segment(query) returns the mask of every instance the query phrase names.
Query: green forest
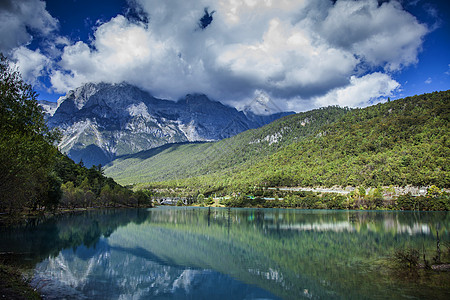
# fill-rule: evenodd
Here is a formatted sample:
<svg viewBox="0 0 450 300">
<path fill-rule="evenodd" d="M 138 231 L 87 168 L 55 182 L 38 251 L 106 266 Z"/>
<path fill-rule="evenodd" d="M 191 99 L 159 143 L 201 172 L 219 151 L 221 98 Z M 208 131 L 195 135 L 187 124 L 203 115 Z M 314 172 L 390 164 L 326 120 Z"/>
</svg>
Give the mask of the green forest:
<svg viewBox="0 0 450 300">
<path fill-rule="evenodd" d="M 266 159 L 240 172 L 239 178 L 254 183 L 266 183 L 270 186 L 357 186 L 361 185 L 371 187 L 395 185 L 400 186 L 427 186 L 450 187 L 449 159 L 450 155 L 449 127 L 450 109 L 450 91 L 406 98 L 352 111 L 333 124 L 320 129 L 320 136 L 289 145 Z"/>
<path fill-rule="evenodd" d="M 246 131 L 227 139 L 216 142 L 196 143 L 170 144 L 138 153 L 117 158 L 105 167 L 105 174 L 114 178 L 121 184 L 130 184 L 178 179 L 216 173 L 226 174 L 245 164 L 250 165 L 256 164 L 262 159 L 273 154 L 292 143 L 300 141 L 306 138 L 315 136 L 321 127 L 334 122 L 350 111 L 349 109 L 332 106 L 288 116 L 277 120 L 263 127 Z"/>
<path fill-rule="evenodd" d="M 44 210 L 53 211 L 62 208 L 109 207 L 151 205 L 149 194 L 144 191 L 134 192 L 116 183 L 113 179 L 105 177 L 101 166 L 94 166 L 88 169 L 82 163 L 76 164 L 66 156 L 60 153 L 55 145 L 59 138 L 60 134 L 57 130 L 51 130 L 47 127 L 43 113 L 36 100 L 37 96 L 30 85 L 26 84 L 17 70 L 10 66 L 8 59 L 1 55 L 0 68 L 0 213 L 13 214 L 27 210 L 31 213 L 40 212 Z"/>
<path fill-rule="evenodd" d="M 135 184 L 135 189 L 147 189 L 162 195 L 180 194 L 195 199 L 200 194 L 206 196 L 240 194 L 240 200 L 223 204 L 231 206 L 243 206 L 319 208 L 377 208 L 441 210 L 450 210 L 448 194 L 441 189 L 450 187 L 449 159 L 450 155 L 449 140 L 450 90 L 410 97 L 359 109 L 328 107 L 285 117 L 261 128 L 248 131 L 218 142 L 168 145 L 137 154 L 119 158 L 106 167 L 105 173 L 123 184 Z M 241 195 L 259 196 L 253 191 L 264 188 L 281 186 L 302 187 L 356 187 L 355 192 L 345 197 L 337 195 L 339 206 L 327 201 L 313 201 L 314 205 L 285 203 L 264 202 L 250 202 Z M 382 194 L 394 186 L 402 187 L 411 186 L 432 188 L 428 194 L 421 197 L 403 196 L 394 203 L 383 202 Z M 428 197 L 441 200 L 430 205 Z M 371 193 L 363 194 L 358 191 L 367 189 Z M 365 199 L 370 202 L 360 202 Z"/>
<path fill-rule="evenodd" d="M 442 189 L 450 187 L 449 161 L 450 153 L 449 131 L 450 91 L 446 91 L 405 98 L 361 109 L 344 109 L 336 107 L 329 107 L 285 117 L 261 128 L 247 131 L 231 138 L 213 143 L 179 144 L 166 146 L 117 159 L 106 167 L 105 173 L 125 184 L 159 182 L 164 186 L 188 186 L 186 185 L 235 187 L 260 186 L 272 187 L 283 186 L 363 186 L 368 187 L 391 186 L 428 186 L 435 185 Z"/>
<path fill-rule="evenodd" d="M 0 211 L 12 214 L 25 210 L 32 212 L 94 207 L 121 207 L 150 206 L 152 197 L 186 197 L 192 202 L 208 205 L 213 203 L 212 198 L 223 197 L 221 204 L 228 206 L 243 206 L 352 209 L 367 208 L 440 210 L 450 210 L 449 195 L 442 189 L 450 187 L 449 160 L 450 154 L 449 141 L 450 91 L 438 92 L 405 98 L 360 109 L 353 109 L 331 106 L 284 117 L 260 128 L 246 131 L 233 137 L 216 142 L 173 144 L 118 158 L 105 167 L 95 165 L 88 169 L 81 162 L 76 164 L 55 147 L 61 133 L 47 127 L 43 113 L 36 101 L 37 96 L 30 85 L 25 84 L 19 73 L 10 66 L 8 60 L 1 56 L 0 115 Z M 345 196 L 279 192 L 273 194 L 268 187 L 337 187 L 356 187 L 355 191 Z M 429 193 L 421 197 L 406 195 L 393 199 L 387 199 L 382 195 L 394 186 L 401 187 L 409 186 L 426 187 Z M 268 197 L 285 199 L 277 202 L 264 200 Z"/>
</svg>

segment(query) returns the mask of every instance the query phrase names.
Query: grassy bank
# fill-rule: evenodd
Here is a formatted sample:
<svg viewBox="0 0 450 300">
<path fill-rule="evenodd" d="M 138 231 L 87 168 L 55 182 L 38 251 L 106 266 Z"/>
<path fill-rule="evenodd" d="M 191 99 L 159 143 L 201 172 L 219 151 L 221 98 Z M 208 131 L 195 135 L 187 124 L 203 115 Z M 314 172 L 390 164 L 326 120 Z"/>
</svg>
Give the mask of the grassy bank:
<svg viewBox="0 0 450 300">
<path fill-rule="evenodd" d="M 0 297 L 3 299 L 42 299 L 38 292 L 33 289 L 24 278 L 19 269 L 13 266 L 0 263 Z"/>
</svg>

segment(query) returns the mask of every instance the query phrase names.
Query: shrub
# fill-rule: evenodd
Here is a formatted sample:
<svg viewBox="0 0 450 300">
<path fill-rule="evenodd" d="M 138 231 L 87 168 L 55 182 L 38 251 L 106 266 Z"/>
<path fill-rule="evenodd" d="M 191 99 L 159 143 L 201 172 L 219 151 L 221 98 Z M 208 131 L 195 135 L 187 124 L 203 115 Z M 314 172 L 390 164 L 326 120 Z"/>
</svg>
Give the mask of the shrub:
<svg viewBox="0 0 450 300">
<path fill-rule="evenodd" d="M 395 251 L 392 257 L 392 259 L 395 265 L 400 268 L 408 268 L 410 269 L 417 268 L 419 261 L 420 254 L 419 251 L 413 248 L 408 248 L 404 249 L 399 249 Z"/>
</svg>

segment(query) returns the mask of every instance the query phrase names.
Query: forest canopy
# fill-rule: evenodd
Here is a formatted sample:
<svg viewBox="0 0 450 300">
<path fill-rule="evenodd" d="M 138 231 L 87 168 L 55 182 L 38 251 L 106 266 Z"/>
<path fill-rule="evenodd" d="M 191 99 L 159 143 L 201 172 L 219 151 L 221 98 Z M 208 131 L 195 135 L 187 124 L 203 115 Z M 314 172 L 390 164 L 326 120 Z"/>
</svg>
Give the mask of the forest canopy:
<svg viewBox="0 0 450 300">
<path fill-rule="evenodd" d="M 69 208 L 97 206 L 103 207 L 114 206 L 129 206 L 150 205 L 150 199 L 148 193 L 142 192 L 135 193 L 119 185 L 113 180 L 104 176 L 101 166 L 94 166 L 89 169 L 85 168 L 82 163 L 76 164 L 66 156 L 60 153 L 55 145 L 59 137 L 59 132 L 48 128 L 45 121 L 44 114 L 37 101 L 37 95 L 30 85 L 24 82 L 19 72 L 12 67 L 6 57 L 0 54 L 0 212 L 13 213 L 28 208 L 33 211 L 44 209 L 53 211 L 61 206 Z"/>
</svg>

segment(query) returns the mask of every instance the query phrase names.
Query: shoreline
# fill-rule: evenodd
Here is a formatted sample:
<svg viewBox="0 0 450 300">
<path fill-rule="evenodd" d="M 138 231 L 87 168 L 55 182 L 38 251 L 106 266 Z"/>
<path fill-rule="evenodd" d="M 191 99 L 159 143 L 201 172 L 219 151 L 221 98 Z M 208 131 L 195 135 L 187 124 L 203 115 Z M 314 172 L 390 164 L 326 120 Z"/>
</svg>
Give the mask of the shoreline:
<svg viewBox="0 0 450 300">
<path fill-rule="evenodd" d="M 134 209 L 138 208 L 145 209 L 154 207 L 153 205 L 146 207 L 128 207 L 123 206 L 117 207 L 98 207 L 76 208 L 70 209 L 66 208 L 62 209 L 59 209 L 55 212 L 47 211 L 43 210 L 37 211 L 30 213 L 27 207 L 25 210 L 16 212 L 13 214 L 4 213 L 0 213 L 0 226 L 7 227 L 17 225 L 30 220 L 45 220 L 49 218 L 61 216 L 67 214 L 76 213 L 80 213 L 88 211 L 94 211 L 104 209 Z"/>
<path fill-rule="evenodd" d="M 14 299 L 37 300 L 42 299 L 42 297 L 37 290 L 32 287 L 24 276 L 20 269 L 12 265 L 0 263 L 0 294 L 3 299 Z"/>
</svg>

